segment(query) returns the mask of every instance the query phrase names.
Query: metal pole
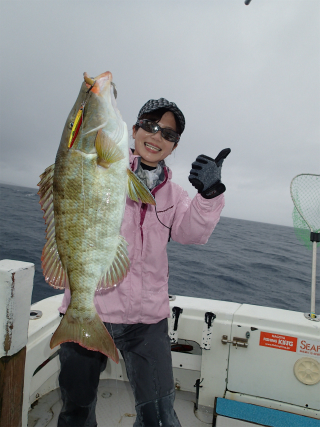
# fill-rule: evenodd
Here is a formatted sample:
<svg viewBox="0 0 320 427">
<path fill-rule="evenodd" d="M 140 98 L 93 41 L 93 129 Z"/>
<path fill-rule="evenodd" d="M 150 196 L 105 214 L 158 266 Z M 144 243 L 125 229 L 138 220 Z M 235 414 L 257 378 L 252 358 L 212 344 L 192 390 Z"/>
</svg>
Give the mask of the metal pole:
<svg viewBox="0 0 320 427">
<path fill-rule="evenodd" d="M 311 318 L 316 318 L 315 309 L 316 288 L 316 264 L 317 246 L 317 242 L 313 240 L 313 247 L 312 266 L 312 271 L 311 290 Z"/>
</svg>

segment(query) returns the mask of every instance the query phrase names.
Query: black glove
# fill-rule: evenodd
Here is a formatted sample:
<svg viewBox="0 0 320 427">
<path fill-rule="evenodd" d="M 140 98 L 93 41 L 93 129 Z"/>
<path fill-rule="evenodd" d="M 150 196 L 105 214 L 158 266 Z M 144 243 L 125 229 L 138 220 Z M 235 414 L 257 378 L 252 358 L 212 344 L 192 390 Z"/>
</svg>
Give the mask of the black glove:
<svg viewBox="0 0 320 427">
<path fill-rule="evenodd" d="M 204 198 L 209 199 L 213 198 L 223 193 L 227 189 L 222 182 L 221 184 L 221 169 L 224 159 L 228 156 L 231 151 L 231 148 L 226 148 L 219 153 L 215 160 L 207 156 L 203 155 L 198 156 L 196 160 L 192 165 L 192 169 L 188 178 L 191 183 L 198 191 Z"/>
</svg>

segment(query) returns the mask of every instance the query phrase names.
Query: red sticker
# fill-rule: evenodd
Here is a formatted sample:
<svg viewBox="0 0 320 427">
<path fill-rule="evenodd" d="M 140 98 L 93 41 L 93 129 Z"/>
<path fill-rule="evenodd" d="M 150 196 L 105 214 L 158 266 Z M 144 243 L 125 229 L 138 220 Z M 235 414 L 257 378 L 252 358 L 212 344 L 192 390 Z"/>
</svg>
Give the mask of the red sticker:
<svg viewBox="0 0 320 427">
<path fill-rule="evenodd" d="M 277 334 L 265 332 L 261 332 L 260 335 L 260 340 L 259 345 L 262 346 L 270 347 L 288 351 L 296 352 L 297 344 L 297 337 L 294 337 Z"/>
</svg>

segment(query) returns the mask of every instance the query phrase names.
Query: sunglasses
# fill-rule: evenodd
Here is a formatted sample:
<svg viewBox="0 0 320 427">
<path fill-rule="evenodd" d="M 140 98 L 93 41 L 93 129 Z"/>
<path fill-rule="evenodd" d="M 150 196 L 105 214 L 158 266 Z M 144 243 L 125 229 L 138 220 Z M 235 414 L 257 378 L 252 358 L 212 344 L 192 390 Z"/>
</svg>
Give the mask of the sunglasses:
<svg viewBox="0 0 320 427">
<path fill-rule="evenodd" d="M 168 128 L 161 128 L 158 124 L 158 123 L 151 121 L 147 119 L 137 120 L 136 125 L 140 127 L 144 130 L 155 134 L 159 131 L 161 131 L 161 136 L 168 141 L 175 143 L 178 143 L 180 139 L 180 135 L 176 132 Z"/>
</svg>

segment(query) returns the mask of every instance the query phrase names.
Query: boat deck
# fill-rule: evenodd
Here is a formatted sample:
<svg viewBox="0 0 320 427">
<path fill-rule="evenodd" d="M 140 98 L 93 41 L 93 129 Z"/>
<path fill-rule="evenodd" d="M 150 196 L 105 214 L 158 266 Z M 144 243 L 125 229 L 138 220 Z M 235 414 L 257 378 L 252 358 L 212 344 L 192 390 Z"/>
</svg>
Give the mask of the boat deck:
<svg viewBox="0 0 320 427">
<path fill-rule="evenodd" d="M 97 421 L 99 427 L 132 427 L 136 416 L 133 395 L 128 381 L 106 380 L 100 380 L 98 392 L 98 399 L 96 411 Z M 62 405 L 59 389 L 56 389 L 39 399 L 29 412 L 28 423 L 28 427 L 56 427 L 58 418 Z M 180 391 L 176 390 L 175 409 L 182 427 L 202 427 L 212 425 L 212 413 L 199 412 L 195 413 L 194 409 L 195 399 L 195 393 Z M 241 427 L 252 426 L 254 424 L 219 416 L 217 419 L 216 427 Z"/>
</svg>

